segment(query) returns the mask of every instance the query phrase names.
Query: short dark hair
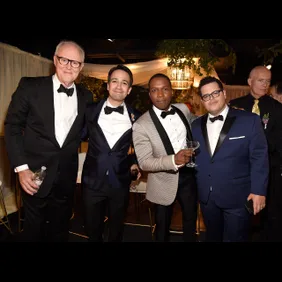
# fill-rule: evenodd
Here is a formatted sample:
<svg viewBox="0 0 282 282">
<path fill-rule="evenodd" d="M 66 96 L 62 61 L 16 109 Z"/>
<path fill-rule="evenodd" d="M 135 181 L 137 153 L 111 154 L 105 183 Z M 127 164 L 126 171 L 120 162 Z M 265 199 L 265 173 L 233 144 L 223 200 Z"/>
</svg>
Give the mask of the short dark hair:
<svg viewBox="0 0 282 282">
<path fill-rule="evenodd" d="M 275 84 L 276 94 L 281 95 L 282 93 L 282 81 L 280 81 Z"/>
<path fill-rule="evenodd" d="M 170 79 L 168 76 L 162 73 L 157 73 L 153 75 L 149 80 L 148 85 L 149 90 L 150 88 L 150 84 L 152 80 L 153 79 L 159 77 L 161 77 L 167 79 L 168 83 L 169 81 L 170 87 L 172 87 Z"/>
<path fill-rule="evenodd" d="M 201 96 L 202 96 L 202 92 L 201 91 L 202 87 L 208 84 L 215 82 L 217 83 L 221 91 L 222 90 L 224 89 L 223 86 L 222 82 L 217 78 L 212 76 L 207 76 L 203 78 L 202 78 L 199 83 L 198 91 L 198 95 Z"/>
<path fill-rule="evenodd" d="M 116 66 L 111 68 L 108 73 L 108 78 L 107 80 L 109 84 L 110 82 L 111 76 L 114 71 L 118 70 L 122 70 L 126 72 L 127 73 L 128 73 L 130 80 L 129 82 L 130 88 L 133 84 L 133 75 L 130 69 L 124 65 L 120 64 L 119 64 Z"/>
</svg>

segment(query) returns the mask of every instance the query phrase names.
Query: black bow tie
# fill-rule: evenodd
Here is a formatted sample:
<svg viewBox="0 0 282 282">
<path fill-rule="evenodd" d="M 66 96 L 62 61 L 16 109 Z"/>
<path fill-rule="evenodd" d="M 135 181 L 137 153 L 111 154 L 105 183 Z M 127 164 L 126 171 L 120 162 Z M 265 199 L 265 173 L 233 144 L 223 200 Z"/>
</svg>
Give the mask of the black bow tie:
<svg viewBox="0 0 282 282">
<path fill-rule="evenodd" d="M 175 113 L 175 109 L 172 108 L 171 110 L 167 111 L 162 111 L 161 116 L 163 118 L 164 118 L 168 115 L 174 115 Z"/>
<path fill-rule="evenodd" d="M 66 93 L 69 97 L 73 95 L 74 89 L 75 88 L 68 88 L 64 87 L 61 83 L 60 86 L 58 90 L 57 90 L 59 93 L 62 92 Z"/>
<path fill-rule="evenodd" d="M 219 120 L 223 121 L 223 116 L 221 115 L 219 115 L 212 118 L 209 118 L 211 122 L 213 122 L 217 120 Z"/>
<path fill-rule="evenodd" d="M 115 108 L 107 106 L 104 108 L 105 114 L 107 114 L 107 115 L 112 113 L 113 111 L 117 112 L 121 114 L 123 114 L 124 110 L 124 107 L 123 106 L 119 106 Z"/>
</svg>

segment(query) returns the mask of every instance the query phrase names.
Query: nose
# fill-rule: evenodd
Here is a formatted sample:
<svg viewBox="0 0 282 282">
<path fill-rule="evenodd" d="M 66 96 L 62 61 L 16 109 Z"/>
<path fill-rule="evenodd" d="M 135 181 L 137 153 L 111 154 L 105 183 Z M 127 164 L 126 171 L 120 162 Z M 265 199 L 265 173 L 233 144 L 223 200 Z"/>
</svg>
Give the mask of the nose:
<svg viewBox="0 0 282 282">
<path fill-rule="evenodd" d="M 69 61 L 67 65 L 66 64 L 67 69 L 71 69 L 71 62 Z"/>
</svg>

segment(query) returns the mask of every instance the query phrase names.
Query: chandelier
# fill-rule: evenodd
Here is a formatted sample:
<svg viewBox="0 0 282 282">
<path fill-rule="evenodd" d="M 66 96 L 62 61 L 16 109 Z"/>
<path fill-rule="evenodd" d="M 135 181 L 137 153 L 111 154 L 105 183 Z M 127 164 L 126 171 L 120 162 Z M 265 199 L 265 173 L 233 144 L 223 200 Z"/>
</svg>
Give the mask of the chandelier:
<svg viewBox="0 0 282 282">
<path fill-rule="evenodd" d="M 168 66 L 167 70 L 167 74 L 171 81 L 172 87 L 174 89 L 189 89 L 194 83 L 194 79 L 195 73 L 194 75 L 194 70 L 187 65 L 182 64 L 182 62 L 186 59 L 182 59 L 181 58 L 180 63 Z"/>
</svg>

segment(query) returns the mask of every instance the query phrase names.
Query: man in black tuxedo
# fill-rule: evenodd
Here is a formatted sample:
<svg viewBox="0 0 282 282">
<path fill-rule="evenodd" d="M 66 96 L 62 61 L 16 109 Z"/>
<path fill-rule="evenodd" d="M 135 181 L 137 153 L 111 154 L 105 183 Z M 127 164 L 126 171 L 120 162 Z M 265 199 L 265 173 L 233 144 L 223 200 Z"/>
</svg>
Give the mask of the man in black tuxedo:
<svg viewBox="0 0 282 282">
<path fill-rule="evenodd" d="M 261 227 L 261 236 L 260 240 L 265 241 L 274 241 L 278 242 L 282 241 L 282 207 L 281 203 L 282 197 L 282 104 L 277 101 L 267 94 L 271 83 L 271 71 L 263 66 L 257 66 L 251 70 L 248 79 L 248 83 L 250 87 L 250 94 L 231 100 L 229 105 L 244 109 L 247 111 L 252 111 L 256 113 L 260 116 L 262 125 L 268 142 L 268 149 L 270 165 L 269 172 L 269 182 L 265 208 L 262 212 L 260 217 Z"/>
<path fill-rule="evenodd" d="M 105 240 L 104 235 L 104 220 L 106 215 L 108 218 L 108 242 L 121 242 L 123 238 L 123 226 L 129 199 L 129 191 L 131 180 L 131 173 L 134 169 L 138 169 L 138 178 L 141 175 L 138 168 L 136 159 L 128 154 L 132 141 L 132 125 L 136 119 L 140 116 L 140 112 L 130 107 L 124 100 L 131 91 L 133 82 L 133 76 L 129 68 L 123 65 L 118 65 L 110 69 L 108 74 L 107 89 L 109 93 L 108 98 L 92 104 L 86 110 L 86 127 L 84 128 L 82 140 L 89 140 L 88 149 L 82 172 L 82 184 L 85 221 L 85 228 L 90 242 L 102 242 Z"/>
<path fill-rule="evenodd" d="M 84 50 L 76 43 L 72 41 L 61 41 L 56 48 L 54 56 L 55 74 L 51 76 L 41 77 L 23 77 L 12 97 L 5 121 L 5 140 L 10 162 L 18 177 L 22 190 L 22 197 L 24 212 L 24 226 L 20 237 L 20 241 L 67 241 L 70 219 L 72 212 L 74 192 L 76 185 L 76 181 L 78 166 L 78 149 L 81 139 L 81 132 L 84 122 L 84 115 L 87 104 L 93 102 L 93 96 L 91 92 L 74 82 L 83 68 L 85 55 Z M 33 182 L 33 172 L 42 166 L 47 166 L 47 175 L 40 187 Z"/>
</svg>

